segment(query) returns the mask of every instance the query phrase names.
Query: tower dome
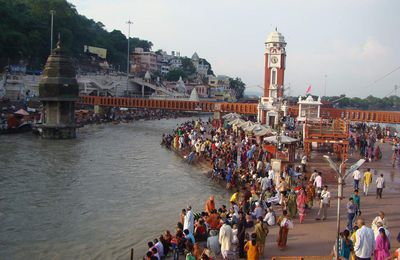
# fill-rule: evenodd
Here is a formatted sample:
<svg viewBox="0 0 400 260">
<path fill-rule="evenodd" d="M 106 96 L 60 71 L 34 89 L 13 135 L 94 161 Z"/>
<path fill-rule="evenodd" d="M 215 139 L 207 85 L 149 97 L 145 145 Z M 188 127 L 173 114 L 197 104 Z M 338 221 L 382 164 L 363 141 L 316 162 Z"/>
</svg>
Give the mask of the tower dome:
<svg viewBox="0 0 400 260">
<path fill-rule="evenodd" d="M 268 36 L 265 43 L 285 43 L 284 37 L 281 33 L 277 31 L 277 28 L 275 28 L 275 31 L 271 32 Z"/>
</svg>

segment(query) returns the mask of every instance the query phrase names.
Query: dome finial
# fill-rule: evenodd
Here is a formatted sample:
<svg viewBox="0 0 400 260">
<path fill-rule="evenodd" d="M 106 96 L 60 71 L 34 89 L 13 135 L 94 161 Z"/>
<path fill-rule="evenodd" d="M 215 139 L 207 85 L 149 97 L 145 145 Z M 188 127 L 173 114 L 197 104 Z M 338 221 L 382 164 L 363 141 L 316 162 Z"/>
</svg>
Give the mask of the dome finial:
<svg viewBox="0 0 400 260">
<path fill-rule="evenodd" d="M 59 32 L 58 35 L 58 40 L 57 45 L 56 45 L 59 50 L 61 47 L 61 36 Z"/>
</svg>

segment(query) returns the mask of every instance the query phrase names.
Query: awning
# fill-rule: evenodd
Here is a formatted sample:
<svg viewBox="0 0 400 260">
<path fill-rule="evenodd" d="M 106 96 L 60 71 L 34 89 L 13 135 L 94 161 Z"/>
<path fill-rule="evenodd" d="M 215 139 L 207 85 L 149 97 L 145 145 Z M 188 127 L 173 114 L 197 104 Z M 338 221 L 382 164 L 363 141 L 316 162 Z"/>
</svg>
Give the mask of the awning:
<svg viewBox="0 0 400 260">
<path fill-rule="evenodd" d="M 25 116 L 28 116 L 30 114 L 28 112 L 23 109 L 19 109 L 18 111 L 14 112 L 14 114 Z"/>
<path fill-rule="evenodd" d="M 266 137 L 265 136 L 264 141 L 269 143 L 273 143 L 275 144 L 281 142 L 279 143 L 286 144 L 296 142 L 299 140 L 297 139 L 295 139 L 285 135 L 275 135 L 273 136 Z"/>
</svg>

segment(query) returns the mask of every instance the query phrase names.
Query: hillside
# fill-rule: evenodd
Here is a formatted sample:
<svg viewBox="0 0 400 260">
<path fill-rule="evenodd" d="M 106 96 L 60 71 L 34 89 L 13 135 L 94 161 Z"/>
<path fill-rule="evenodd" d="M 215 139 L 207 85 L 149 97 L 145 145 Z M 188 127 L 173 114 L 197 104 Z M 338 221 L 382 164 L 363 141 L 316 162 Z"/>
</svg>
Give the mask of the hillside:
<svg viewBox="0 0 400 260">
<path fill-rule="evenodd" d="M 104 48 L 108 50 L 107 57 L 108 62 L 117 67 L 126 68 L 126 59 L 127 39 L 121 31 L 115 30 L 109 32 L 104 29 L 104 25 L 100 22 L 95 21 L 79 14 L 74 6 L 65 0 L 0 0 L 0 71 L 9 63 L 14 64 L 22 60 L 27 62 L 30 69 L 41 69 L 46 60 L 50 50 L 50 10 L 56 10 L 54 22 L 54 42 L 56 42 L 57 34 L 61 34 L 63 46 L 68 54 L 77 58 L 83 53 L 83 45 L 89 45 Z M 150 51 L 152 44 L 150 41 L 142 40 L 135 38 L 131 38 L 131 48 L 140 47 Z"/>
</svg>

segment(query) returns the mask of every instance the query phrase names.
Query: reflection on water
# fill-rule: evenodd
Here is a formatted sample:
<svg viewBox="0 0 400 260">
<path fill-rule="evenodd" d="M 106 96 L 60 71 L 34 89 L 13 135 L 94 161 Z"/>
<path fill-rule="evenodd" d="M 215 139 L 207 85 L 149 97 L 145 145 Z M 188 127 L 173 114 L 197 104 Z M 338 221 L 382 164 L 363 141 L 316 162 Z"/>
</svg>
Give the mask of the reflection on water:
<svg viewBox="0 0 400 260">
<path fill-rule="evenodd" d="M 0 259 L 73 259 L 111 259 L 126 258 L 131 246 L 138 252 L 144 252 L 147 240 L 157 237 L 164 228 L 173 228 L 178 220 L 180 209 L 190 204 L 198 211 L 202 210 L 204 202 L 211 193 L 216 194 L 217 201 L 227 201 L 228 195 L 204 176 L 200 170 L 187 165 L 177 156 L 159 145 L 162 132 L 168 132 L 185 119 L 138 122 L 131 124 L 88 126 L 79 130 L 77 139 L 57 141 L 43 140 L 29 134 L 21 135 L 0 136 Z M 137 252 L 135 258 L 140 258 Z"/>
</svg>

